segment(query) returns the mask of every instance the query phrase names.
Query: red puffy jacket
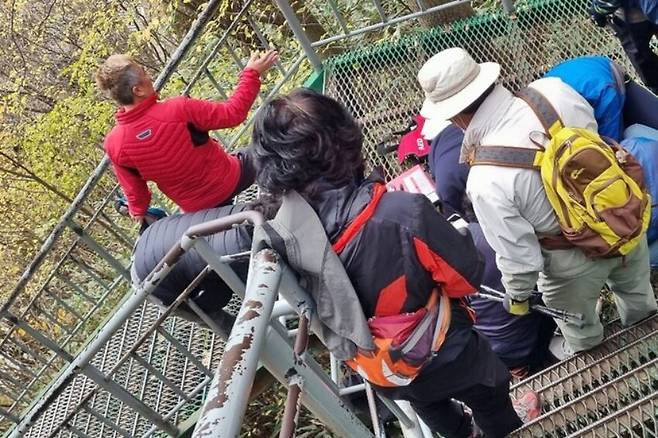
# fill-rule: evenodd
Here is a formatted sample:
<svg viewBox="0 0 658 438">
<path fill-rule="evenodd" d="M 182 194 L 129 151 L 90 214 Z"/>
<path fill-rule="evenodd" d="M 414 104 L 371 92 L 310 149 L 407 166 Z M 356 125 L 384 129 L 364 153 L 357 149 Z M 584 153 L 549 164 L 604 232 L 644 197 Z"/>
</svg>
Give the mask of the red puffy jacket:
<svg viewBox="0 0 658 438">
<path fill-rule="evenodd" d="M 116 114 L 116 125 L 106 137 L 104 147 L 113 165 L 115 173 L 127 199 L 131 215 L 140 216 L 146 213 L 151 197 L 146 181 L 152 181 L 186 213 L 214 207 L 227 200 L 236 188 L 240 177 L 240 162 L 235 156 L 228 154 L 218 142 L 208 136 L 209 130 L 235 127 L 244 121 L 259 92 L 260 86 L 259 72 L 247 68 L 242 73 L 234 94 L 226 102 L 218 102 L 194 99 L 187 97 L 177 97 L 160 102 L 155 94 L 129 111 L 122 108 Z"/>
</svg>

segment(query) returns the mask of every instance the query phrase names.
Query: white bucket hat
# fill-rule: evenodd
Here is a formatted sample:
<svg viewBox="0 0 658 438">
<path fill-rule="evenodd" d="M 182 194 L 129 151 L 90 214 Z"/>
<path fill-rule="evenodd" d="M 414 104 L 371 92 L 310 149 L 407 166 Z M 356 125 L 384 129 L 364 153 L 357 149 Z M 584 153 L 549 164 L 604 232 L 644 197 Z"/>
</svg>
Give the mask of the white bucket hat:
<svg viewBox="0 0 658 438">
<path fill-rule="evenodd" d="M 420 114 L 427 119 L 447 120 L 458 114 L 476 100 L 496 81 L 500 74 L 500 64 L 489 62 L 478 64 L 463 48 L 451 48 L 440 52 L 428 60 L 419 71 L 417 77 L 426 97 L 421 109 Z"/>
</svg>

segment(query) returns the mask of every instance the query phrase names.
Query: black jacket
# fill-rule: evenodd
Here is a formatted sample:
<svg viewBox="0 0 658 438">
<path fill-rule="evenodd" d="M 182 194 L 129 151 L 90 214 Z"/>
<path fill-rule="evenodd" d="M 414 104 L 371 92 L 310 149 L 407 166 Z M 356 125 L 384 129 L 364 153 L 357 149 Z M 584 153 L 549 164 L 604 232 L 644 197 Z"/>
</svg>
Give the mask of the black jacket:
<svg viewBox="0 0 658 438">
<path fill-rule="evenodd" d="M 456 231 L 436 210 L 426 196 L 401 192 L 390 192 L 383 195 L 372 215 L 339 255 L 354 286 L 366 317 L 389 315 L 415 311 L 426 304 L 432 290 L 438 286 L 451 297 L 455 297 L 452 301 L 452 322 L 445 342 L 435 360 L 449 362 L 460 353 L 472 333 L 472 320 L 468 309 L 459 297 L 475 292 L 481 280 L 483 264 L 471 238 Z M 345 230 L 359 215 L 371 201 L 374 185 L 379 181 L 367 180 L 362 183 L 336 188 L 328 187 L 320 191 L 316 198 L 309 201 L 320 218 L 331 242 L 336 242 Z"/>
</svg>

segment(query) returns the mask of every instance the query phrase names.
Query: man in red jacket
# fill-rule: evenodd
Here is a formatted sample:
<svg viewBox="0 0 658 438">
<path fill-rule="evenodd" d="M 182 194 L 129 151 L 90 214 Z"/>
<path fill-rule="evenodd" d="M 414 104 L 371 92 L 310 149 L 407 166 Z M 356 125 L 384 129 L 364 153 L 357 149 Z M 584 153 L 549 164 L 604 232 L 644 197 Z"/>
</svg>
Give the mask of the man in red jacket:
<svg viewBox="0 0 658 438">
<path fill-rule="evenodd" d="M 243 151 L 233 155 L 226 152 L 220 144 L 209 136 L 209 130 L 235 127 L 244 122 L 261 86 L 260 76 L 276 62 L 278 55 L 276 51 L 268 51 L 263 56 L 252 55 L 240 77 L 238 85 L 233 95 L 224 102 L 193 99 L 185 96 L 159 101 L 150 76 L 144 68 L 127 55 L 111 55 L 99 69 L 95 78 L 101 90 L 121 106 L 115 116 L 116 124 L 105 140 L 104 148 L 112 162 L 115 173 L 128 201 L 130 215 L 137 221 L 142 221 L 150 202 L 151 196 L 146 181 L 154 181 L 162 192 L 175 202 L 185 213 L 215 207 L 225 203 L 253 183 L 255 174 L 249 151 Z"/>
</svg>

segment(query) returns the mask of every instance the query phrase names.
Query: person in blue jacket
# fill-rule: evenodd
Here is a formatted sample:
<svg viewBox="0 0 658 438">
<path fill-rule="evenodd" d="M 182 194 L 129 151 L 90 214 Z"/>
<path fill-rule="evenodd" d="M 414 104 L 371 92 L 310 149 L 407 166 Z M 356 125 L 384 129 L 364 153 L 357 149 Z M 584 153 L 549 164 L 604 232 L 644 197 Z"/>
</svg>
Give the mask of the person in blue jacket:
<svg viewBox="0 0 658 438">
<path fill-rule="evenodd" d="M 645 85 L 658 95 L 658 55 L 652 50 L 650 43 L 653 36 L 658 34 L 658 1 L 654 0 L 592 0 L 590 11 L 593 20 L 596 25 L 603 27 L 609 24 L 620 41 L 628 57 Z"/>
<path fill-rule="evenodd" d="M 572 87 L 589 102 L 593 108 L 600 134 L 621 143 L 642 165 L 647 186 L 654 204 L 658 198 L 658 97 L 632 81 L 627 81 L 623 87 L 619 86 L 620 69 L 614 62 L 603 56 L 584 56 L 562 62 L 547 72 L 546 76 L 557 77 Z M 651 220 L 647 235 L 649 246 L 653 248 L 651 260 L 652 267 L 658 267 L 658 208 L 653 206 Z"/>
<path fill-rule="evenodd" d="M 469 222 L 475 220 L 475 216 L 470 207 L 465 192 L 466 183 L 470 167 L 465 163 L 459 163 L 460 150 L 464 135 L 463 131 L 454 124 L 450 124 L 445 128 L 432 140 L 428 157 L 428 163 L 431 174 L 435 182 L 436 192 L 441 200 L 444 215 L 448 217 L 453 213 L 457 213 Z"/>
<path fill-rule="evenodd" d="M 629 78 L 618 65 L 606 57 L 600 56 L 582 56 L 559 63 L 547 72 L 544 77 L 557 77 L 569 85 L 587 100 L 593 108 L 596 121 L 599 127 L 599 134 L 612 139 L 618 142 L 622 140 L 622 135 L 625 128 L 634 124 L 639 124 L 658 129 L 658 97 Z"/>
</svg>

